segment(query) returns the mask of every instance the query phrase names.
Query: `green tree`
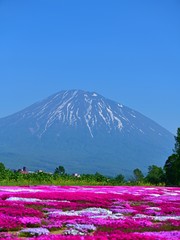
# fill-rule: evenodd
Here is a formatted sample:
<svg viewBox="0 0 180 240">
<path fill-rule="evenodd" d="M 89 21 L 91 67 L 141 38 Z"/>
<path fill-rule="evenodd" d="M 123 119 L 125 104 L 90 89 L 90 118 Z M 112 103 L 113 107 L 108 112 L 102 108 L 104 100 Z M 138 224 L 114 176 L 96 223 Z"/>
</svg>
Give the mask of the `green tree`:
<svg viewBox="0 0 180 240">
<path fill-rule="evenodd" d="M 1 161 L 0 164 L 0 180 L 2 180 L 6 178 L 6 169 L 3 163 Z"/>
<path fill-rule="evenodd" d="M 148 169 L 148 173 L 146 177 L 146 181 L 148 182 L 156 185 L 164 182 L 165 180 L 164 172 L 162 168 L 155 165 L 151 165 L 153 166 L 149 166 Z"/>
<path fill-rule="evenodd" d="M 3 163 L 1 161 L 0 163 L 0 173 L 5 171 L 6 169 Z"/>
<path fill-rule="evenodd" d="M 174 148 L 175 155 L 176 153 L 179 157 L 180 155 L 180 128 L 178 128 L 177 131 L 177 136 L 175 136 L 175 142 L 176 140 L 175 145 L 175 150 Z"/>
<path fill-rule="evenodd" d="M 180 185 L 180 128 L 178 128 L 177 131 L 177 136 L 175 136 L 175 142 L 174 153 L 170 156 L 168 158 L 166 162 L 165 163 L 164 167 L 166 179 L 166 184 L 169 185 Z"/>
<path fill-rule="evenodd" d="M 144 177 L 144 176 L 141 170 L 137 168 L 135 169 L 134 169 L 133 173 L 135 181 L 139 182 L 143 181 Z"/>
<path fill-rule="evenodd" d="M 55 175 L 61 175 L 59 176 L 65 175 L 65 168 L 62 166 L 60 166 L 56 168 L 54 172 Z"/>
<path fill-rule="evenodd" d="M 116 183 L 117 182 L 119 184 L 121 184 L 125 182 L 125 178 L 122 174 L 118 174 L 114 179 Z"/>
<path fill-rule="evenodd" d="M 106 181 L 107 178 L 103 175 L 98 172 L 97 171 L 94 175 L 94 177 L 95 181 L 100 182 Z"/>
</svg>

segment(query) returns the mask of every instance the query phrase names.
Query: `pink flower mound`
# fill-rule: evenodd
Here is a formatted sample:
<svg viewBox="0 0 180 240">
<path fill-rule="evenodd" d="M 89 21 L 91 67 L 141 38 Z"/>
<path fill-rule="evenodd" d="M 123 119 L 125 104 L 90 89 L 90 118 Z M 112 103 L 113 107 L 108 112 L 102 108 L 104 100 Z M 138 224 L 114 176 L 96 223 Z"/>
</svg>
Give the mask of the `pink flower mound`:
<svg viewBox="0 0 180 240">
<path fill-rule="evenodd" d="M 19 221 L 24 225 L 31 224 L 33 225 L 34 224 L 40 224 L 41 223 L 41 219 L 36 217 L 22 217 L 20 219 L 19 217 Z"/>
<path fill-rule="evenodd" d="M 10 217 L 5 215 L 0 215 L 0 231 L 6 230 L 4 231 L 6 231 L 14 229 L 17 229 L 21 227 L 21 222 L 19 220 L 14 217 Z"/>
<path fill-rule="evenodd" d="M 113 240 L 117 239 L 138 240 L 153 240 L 157 239 L 164 240 L 175 240 L 180 239 L 180 188 L 150 187 L 106 187 L 102 186 L 96 187 L 81 187 L 75 186 L 69 187 L 47 186 L 36 186 L 32 187 L 0 187 L 0 239 L 21 239 L 21 238 L 46 240 L 57 239 L 85 239 L 89 240 L 98 239 L 108 239 Z"/>
</svg>

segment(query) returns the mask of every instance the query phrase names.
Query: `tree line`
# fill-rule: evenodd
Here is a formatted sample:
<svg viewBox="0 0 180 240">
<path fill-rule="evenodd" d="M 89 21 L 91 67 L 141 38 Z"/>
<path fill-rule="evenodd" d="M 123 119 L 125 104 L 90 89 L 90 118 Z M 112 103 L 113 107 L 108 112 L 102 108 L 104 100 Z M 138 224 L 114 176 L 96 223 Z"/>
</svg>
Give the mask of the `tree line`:
<svg viewBox="0 0 180 240">
<path fill-rule="evenodd" d="M 101 174 L 97 172 L 94 174 L 81 174 L 83 175 L 75 174 L 71 175 L 66 173 L 64 166 L 58 166 L 54 171 L 54 173 L 46 173 L 42 171 L 24 174 L 20 171 L 13 171 L 5 167 L 3 163 L 0 162 L 0 185 L 23 185 L 44 184 L 67 185 L 157 185 L 176 186 L 180 186 L 180 127 L 177 131 L 177 136 L 175 136 L 175 144 L 173 154 L 169 156 L 165 163 L 163 168 L 155 165 L 148 166 L 148 171 L 145 176 L 139 168 L 134 169 L 131 177 L 127 180 L 121 173 L 115 177 L 108 177 Z"/>
</svg>

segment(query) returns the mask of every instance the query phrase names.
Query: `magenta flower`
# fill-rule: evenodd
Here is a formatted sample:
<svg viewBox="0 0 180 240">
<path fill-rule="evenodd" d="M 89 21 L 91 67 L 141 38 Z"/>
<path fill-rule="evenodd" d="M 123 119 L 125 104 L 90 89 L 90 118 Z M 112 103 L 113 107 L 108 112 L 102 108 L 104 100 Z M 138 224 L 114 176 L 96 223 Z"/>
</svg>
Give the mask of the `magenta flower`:
<svg viewBox="0 0 180 240">
<path fill-rule="evenodd" d="M 27 237 L 43 240 L 59 239 L 94 240 L 98 239 L 145 240 L 153 240 L 157 239 L 164 240 L 175 240 L 180 239 L 180 188 L 151 187 L 103 186 L 92 187 L 84 186 L 66 186 L 62 187 L 58 186 L 34 186 L 30 187 L 0 187 L 0 239 L 18 239 L 18 234 Z"/>
</svg>

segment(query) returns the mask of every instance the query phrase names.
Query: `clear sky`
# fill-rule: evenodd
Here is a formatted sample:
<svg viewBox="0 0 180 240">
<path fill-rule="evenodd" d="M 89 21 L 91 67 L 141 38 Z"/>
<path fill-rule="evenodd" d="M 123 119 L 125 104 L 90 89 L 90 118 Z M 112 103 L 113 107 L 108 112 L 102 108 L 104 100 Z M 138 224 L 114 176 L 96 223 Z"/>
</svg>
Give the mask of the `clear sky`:
<svg viewBox="0 0 180 240">
<path fill-rule="evenodd" d="M 119 102 L 140 112 L 154 120 L 175 134 L 178 126 L 180 127 L 180 10 L 180 0 L 56 0 L 0 0 L 0 118 L 16 112 L 60 90 L 79 89 L 98 92 L 106 97 Z"/>
</svg>

